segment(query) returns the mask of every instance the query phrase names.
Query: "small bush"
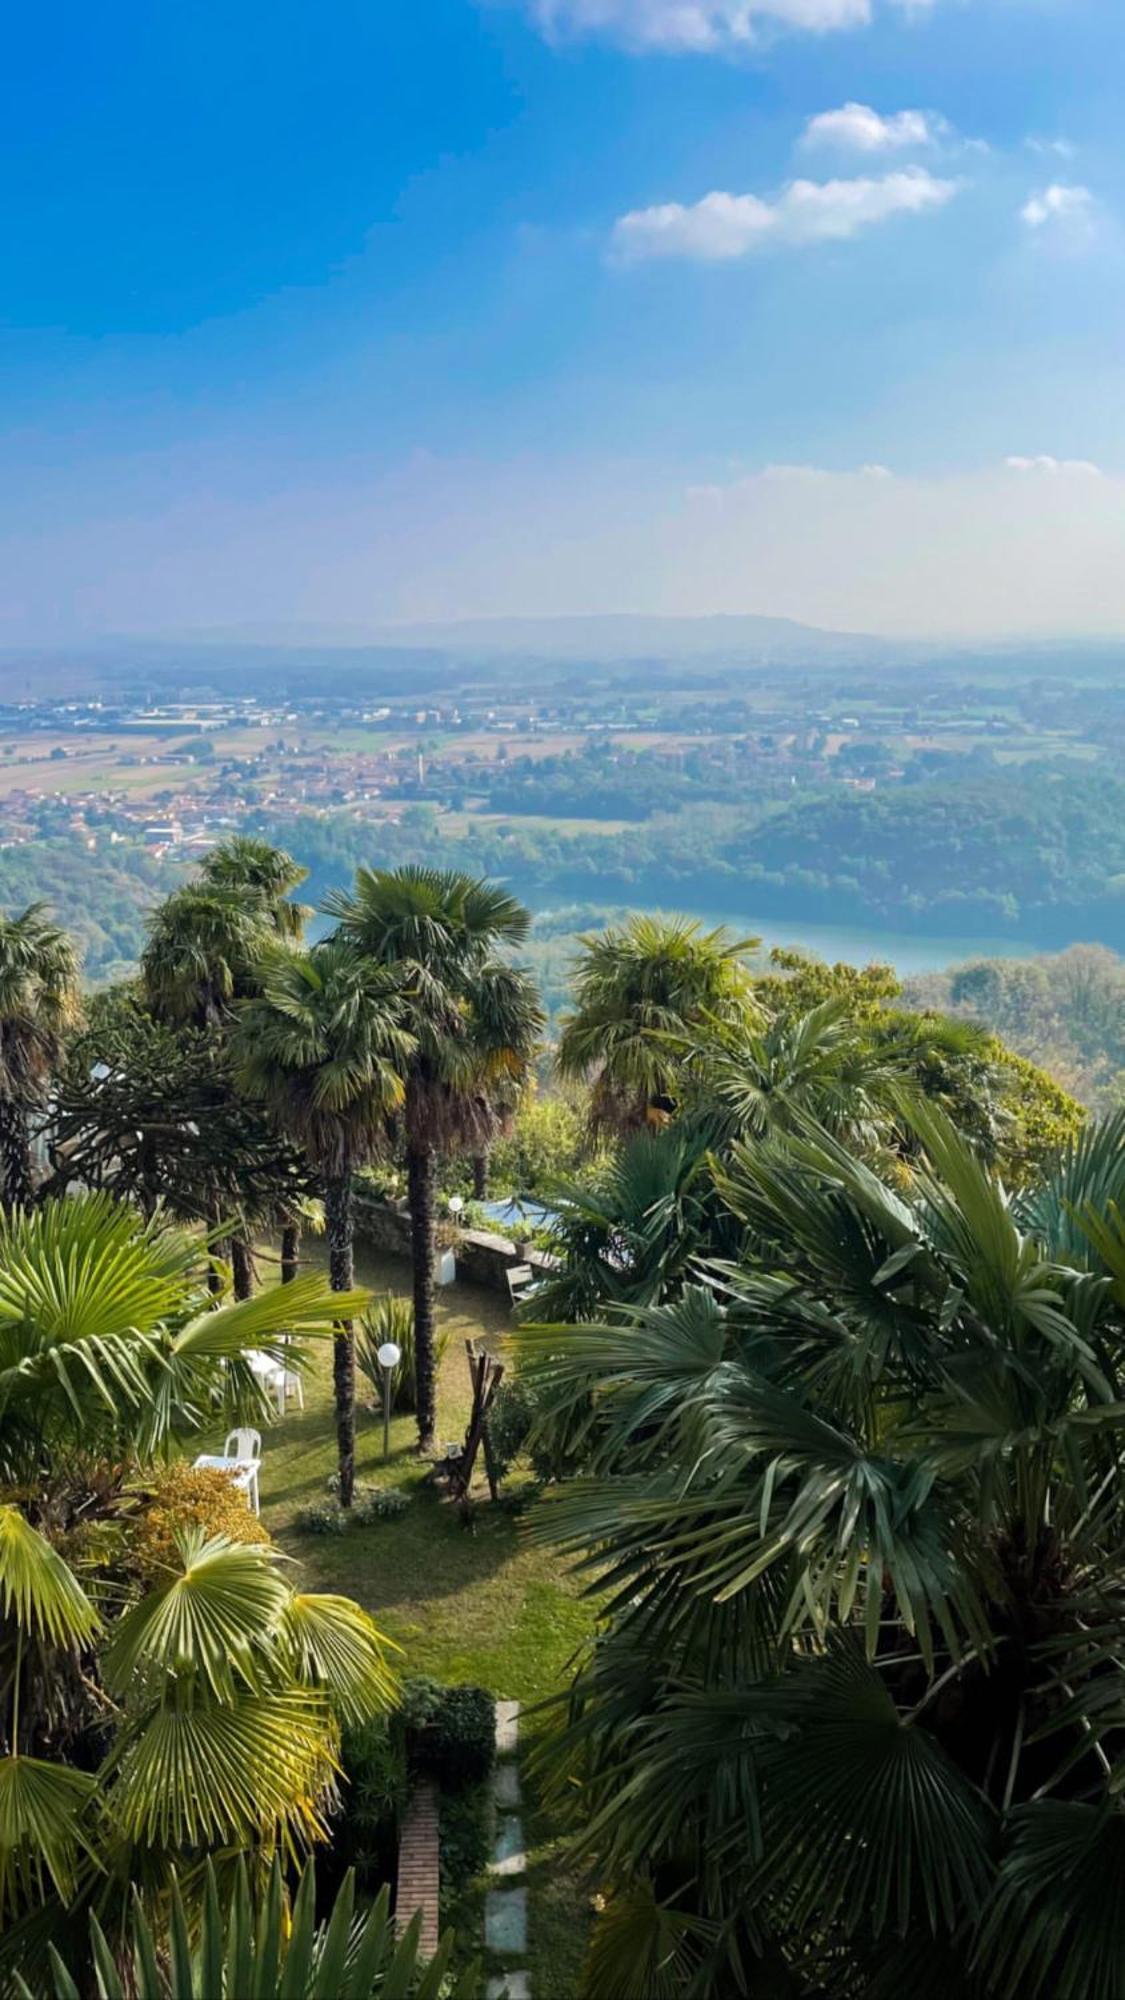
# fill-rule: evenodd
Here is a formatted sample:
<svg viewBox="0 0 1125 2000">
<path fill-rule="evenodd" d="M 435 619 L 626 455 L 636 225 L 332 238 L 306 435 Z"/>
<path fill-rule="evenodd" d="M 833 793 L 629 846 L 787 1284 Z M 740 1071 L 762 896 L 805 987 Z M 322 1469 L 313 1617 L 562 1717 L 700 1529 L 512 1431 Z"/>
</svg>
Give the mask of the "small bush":
<svg viewBox="0 0 1125 2000">
<path fill-rule="evenodd" d="M 398 1822 L 407 1794 L 407 1767 L 401 1732 L 394 1731 L 386 1717 L 378 1716 L 358 1728 L 345 1729 L 340 1743 L 342 1810 L 332 1838 L 332 1864 L 341 1871 L 354 1866 L 360 1882 L 374 1884 L 393 1877 L 396 1862 Z"/>
<path fill-rule="evenodd" d="M 429 1776 L 451 1790 L 482 1780 L 492 1767 L 495 1754 L 495 1700 L 488 1691 L 472 1685 L 446 1686 L 427 1677 L 408 1679 L 403 1686 L 401 1712 L 410 1769 L 420 1775 Z"/>
<path fill-rule="evenodd" d="M 210 1537 L 222 1534 L 235 1543 L 267 1544 L 271 1537 L 251 1510 L 246 1493 L 234 1487 L 232 1474 L 216 1468 L 195 1468 L 185 1459 L 146 1473 L 139 1513 L 128 1530 L 129 1558 L 146 1587 L 167 1579 L 168 1573 L 180 1565 L 175 1531 L 198 1526 Z"/>
<path fill-rule="evenodd" d="M 519 1378 L 508 1377 L 502 1381 L 496 1392 L 488 1413 L 488 1434 L 494 1462 L 500 1474 L 506 1473 L 525 1449 L 534 1417 L 534 1405 L 531 1395 Z"/>
<path fill-rule="evenodd" d="M 357 1365 L 370 1384 L 378 1407 L 382 1408 L 384 1373 L 377 1359 L 378 1347 L 392 1340 L 401 1350 L 401 1361 L 392 1374 L 392 1410 L 410 1414 L 417 1409 L 413 1302 L 408 1298 L 387 1294 L 377 1300 L 360 1321 L 357 1332 Z M 435 1339 L 435 1365 L 439 1370 L 448 1342 L 448 1334 L 438 1334 Z"/>
<path fill-rule="evenodd" d="M 293 1526 L 297 1532 L 314 1535 L 345 1534 L 349 1525 L 348 1512 L 334 1503 L 317 1502 L 298 1509 L 294 1515 Z"/>
<path fill-rule="evenodd" d="M 367 1526 L 378 1522 L 400 1520 L 408 1511 L 410 1504 L 408 1495 L 396 1489 L 375 1487 L 356 1496 L 352 1511 L 353 1524 L 360 1526 Z"/>
<path fill-rule="evenodd" d="M 562 1476 L 564 1471 L 572 1468 L 557 1439 L 558 1424 L 547 1420 L 543 1403 L 519 1376 L 509 1376 L 501 1383 L 489 1411 L 488 1426 L 490 1444 L 499 1475 L 503 1476 L 519 1456 L 527 1457 L 538 1480 L 545 1482 Z"/>
</svg>

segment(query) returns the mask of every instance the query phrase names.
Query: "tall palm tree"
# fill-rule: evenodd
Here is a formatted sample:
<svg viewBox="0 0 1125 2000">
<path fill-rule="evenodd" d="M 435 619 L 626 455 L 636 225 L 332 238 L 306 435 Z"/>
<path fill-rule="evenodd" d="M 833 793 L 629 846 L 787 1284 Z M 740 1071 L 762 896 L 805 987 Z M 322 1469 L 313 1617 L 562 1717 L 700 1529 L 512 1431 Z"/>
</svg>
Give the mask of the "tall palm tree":
<svg viewBox="0 0 1125 2000">
<path fill-rule="evenodd" d="M 574 1010 L 564 1019 L 556 1058 L 561 1075 L 593 1082 L 591 1113 L 594 1128 L 618 1133 L 660 1120 L 680 1101 L 685 1052 L 703 1037 L 761 1022 L 745 957 L 759 941 L 733 938 L 724 929 L 707 930 L 687 919 L 633 915 L 623 924 L 580 938 L 581 954 L 573 976 Z"/>
<path fill-rule="evenodd" d="M 544 1020 L 529 976 L 497 956 L 500 947 L 516 945 L 528 935 L 530 913 L 501 887 L 459 872 L 405 866 L 395 871 L 359 869 L 352 894 L 338 892 L 327 900 L 326 911 L 337 919 L 339 940 L 363 962 L 393 973 L 414 1045 L 405 1074 L 404 1117 L 411 1224 L 420 1448 L 433 1448 L 436 1422 L 434 1261 L 436 1246 L 435 1175 L 437 1157 L 455 1150 L 482 1151 L 502 1127 L 512 1085 L 526 1075 Z"/>
<path fill-rule="evenodd" d="M 590 1966 L 589 1993 L 696 1995 L 725 1991 L 846 1999 L 1117 2000 L 1125 1954 L 1125 1906 L 1117 1892 L 1125 1844 L 1125 1597 L 1119 1553 L 1125 1531 L 1125 1477 L 1118 1443 L 1125 1388 L 1125 1120 L 1081 1138 L 1041 1185 L 1014 1197 L 933 1105 L 911 1110 L 919 1152 L 912 1174 L 885 1179 L 837 1137 L 815 1130 L 735 1144 L 717 1187 L 744 1240 L 713 1278 L 601 1323 L 520 1331 L 521 1364 L 560 1425 L 568 1409 L 583 1411 L 595 1470 L 543 1510 L 538 1531 L 580 1556 L 606 1607 L 602 1636 L 576 1677 L 552 1776 L 609 1891 Z"/>
<path fill-rule="evenodd" d="M 220 890 L 235 890 L 259 899 L 279 937 L 298 941 L 311 912 L 307 907 L 292 901 L 293 894 L 307 879 L 309 871 L 286 851 L 264 840 L 248 835 L 235 835 L 218 845 L 205 856 L 200 867 L 200 881 Z"/>
<path fill-rule="evenodd" d="M 402 1106 L 414 1045 L 394 974 L 329 940 L 301 953 L 277 948 L 261 965 L 261 993 L 241 1008 L 234 1037 L 236 1074 L 245 1093 L 267 1109 L 280 1132 L 302 1146 L 322 1178 L 331 1286 L 346 1295 L 354 1289 L 353 1183 L 356 1170 L 385 1144 L 389 1118 Z M 334 1348 L 334 1377 L 341 1505 L 351 1506 L 355 1476 L 355 1338 L 351 1316 L 338 1322 Z"/>
<path fill-rule="evenodd" d="M 255 990 L 255 967 L 264 950 L 279 939 L 295 942 L 300 938 L 308 911 L 289 899 L 308 873 L 287 852 L 262 841 L 239 835 L 216 847 L 202 862 L 199 879 L 175 891 L 160 904 L 149 919 L 149 936 L 141 961 L 142 988 L 152 1013 L 165 1022 L 215 1028 L 228 1024 L 232 1005 Z"/>
<path fill-rule="evenodd" d="M 43 1104 L 53 1073 L 61 1057 L 63 1033 L 78 1013 L 78 965 L 74 945 L 66 932 L 46 920 L 46 905 L 36 902 L 15 917 L 0 916 L 0 1166 L 3 1176 L 3 1198 L 8 1209 L 29 1205 L 34 1197 L 30 1128 L 31 1114 Z"/>
<path fill-rule="evenodd" d="M 252 989 L 254 966 L 275 938 L 274 926 L 262 902 L 240 888 L 193 882 L 175 891 L 160 904 L 148 919 L 148 938 L 141 957 L 141 983 L 146 1002 L 156 1018 L 171 1025 L 186 1025 L 217 1030 L 228 1024 L 234 1003 Z"/>
<path fill-rule="evenodd" d="M 141 961 L 142 988 L 147 1005 L 157 1020 L 176 1029 L 199 1028 L 221 1039 L 228 1035 L 235 1006 L 258 990 L 257 964 L 279 942 L 297 943 L 309 912 L 290 898 L 308 872 L 284 850 L 248 836 L 235 836 L 206 855 L 198 879 L 167 897 L 149 919 L 149 936 Z M 249 1297 L 254 1285 L 254 1261 L 249 1230 L 244 1226 L 233 1233 L 229 1247 L 236 1297 Z M 227 1218 L 216 1210 L 211 1219 L 214 1225 Z"/>
</svg>

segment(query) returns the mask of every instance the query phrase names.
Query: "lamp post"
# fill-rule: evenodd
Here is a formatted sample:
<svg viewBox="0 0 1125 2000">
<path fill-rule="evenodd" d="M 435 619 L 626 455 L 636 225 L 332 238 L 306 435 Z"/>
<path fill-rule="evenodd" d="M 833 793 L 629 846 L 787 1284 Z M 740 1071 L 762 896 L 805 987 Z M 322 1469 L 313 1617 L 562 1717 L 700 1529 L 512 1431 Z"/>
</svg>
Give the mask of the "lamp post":
<svg viewBox="0 0 1125 2000">
<path fill-rule="evenodd" d="M 389 1456 L 390 1428 L 393 1372 L 401 1361 L 401 1350 L 397 1344 L 392 1341 L 386 1341 L 377 1349 L 377 1359 L 383 1371 L 384 1458 L 385 1462 Z"/>
</svg>

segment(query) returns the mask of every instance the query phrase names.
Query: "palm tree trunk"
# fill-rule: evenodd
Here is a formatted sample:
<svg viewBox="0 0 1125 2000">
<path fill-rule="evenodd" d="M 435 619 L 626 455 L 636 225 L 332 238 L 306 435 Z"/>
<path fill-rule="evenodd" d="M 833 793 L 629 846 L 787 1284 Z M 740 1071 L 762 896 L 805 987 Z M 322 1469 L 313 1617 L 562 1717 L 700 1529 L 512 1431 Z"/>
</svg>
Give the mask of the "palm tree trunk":
<svg viewBox="0 0 1125 2000">
<path fill-rule="evenodd" d="M 416 1414 L 421 1451 L 433 1449 L 436 1427 L 435 1342 L 435 1157 L 433 1149 L 408 1147 L 407 1158 L 413 1276 L 416 1390 Z"/>
<path fill-rule="evenodd" d="M 300 1260 L 301 1226 L 299 1222 L 290 1220 L 283 1225 L 281 1233 L 280 1260 L 280 1277 L 283 1285 L 294 1281 L 299 1274 Z"/>
<path fill-rule="evenodd" d="M 254 1258 L 248 1239 L 239 1233 L 231 1238 L 231 1253 L 234 1296 L 236 1300 L 245 1300 L 253 1297 L 255 1280 Z"/>
<path fill-rule="evenodd" d="M 0 1168 L 3 1178 L 3 1204 L 9 1211 L 32 1206 L 34 1199 L 34 1186 L 30 1138 L 26 1113 L 21 1105 L 7 1098 L 0 1100 Z"/>
<path fill-rule="evenodd" d="M 478 1201 L 486 1201 L 488 1193 L 489 1157 L 487 1150 L 473 1155 L 472 1166 L 473 1198 Z"/>
<path fill-rule="evenodd" d="M 337 1321 L 334 1337 L 333 1367 L 339 1476 L 339 1502 L 344 1509 L 352 1506 L 355 1478 L 355 1342 L 353 1321 Z M 327 1179 L 325 1186 L 325 1215 L 328 1244 L 330 1284 L 333 1291 L 351 1291 L 354 1285 L 353 1181 L 350 1171 Z"/>
<path fill-rule="evenodd" d="M 210 1210 L 209 1243 L 207 1274 L 207 1288 L 212 1299 L 218 1302 L 221 1297 L 223 1288 L 223 1277 L 218 1263 L 224 1254 L 222 1242 L 213 1235 L 221 1220 L 216 1204 L 212 1204 Z"/>
</svg>

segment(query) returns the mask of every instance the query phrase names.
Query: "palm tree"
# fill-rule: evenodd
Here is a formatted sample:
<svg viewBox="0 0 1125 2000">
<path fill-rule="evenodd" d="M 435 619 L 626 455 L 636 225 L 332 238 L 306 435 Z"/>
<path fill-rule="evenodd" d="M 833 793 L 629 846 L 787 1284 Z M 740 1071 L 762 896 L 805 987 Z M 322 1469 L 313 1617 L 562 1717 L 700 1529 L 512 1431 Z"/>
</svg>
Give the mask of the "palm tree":
<svg viewBox="0 0 1125 2000">
<path fill-rule="evenodd" d="M 159 1218 L 145 1222 L 133 1206 L 100 1193 L 56 1201 L 0 1218 L 0 1480 L 34 1488 L 57 1466 L 84 1452 L 108 1459 L 149 1458 L 219 1419 L 260 1422 L 270 1407 L 243 1357 L 259 1348 L 292 1366 L 301 1351 L 285 1348 L 287 1334 L 326 1334 L 340 1302 L 320 1278 L 311 1274 L 280 1290 L 208 1310 L 197 1242 Z M 347 1303 L 361 1309 L 368 1295 L 359 1291 Z"/>
<path fill-rule="evenodd" d="M 417 2000 L 475 2000 L 482 1989 L 476 1960 L 450 1984 L 450 1960 L 457 1938 L 446 1932 L 434 1957 L 424 1967 L 419 1948 L 421 1919 L 417 1913 L 400 1936 L 391 1917 L 389 1892 L 385 1887 L 370 1905 L 357 1907 L 353 1872 L 346 1875 L 323 1922 L 319 1922 L 314 1862 L 303 1868 L 291 1908 L 281 1862 L 275 1857 L 260 1896 L 254 1897 L 244 1861 L 239 1857 L 230 1901 L 222 1901 L 213 1864 L 208 1858 L 198 1941 L 191 1949 L 188 1916 L 178 1882 L 174 1878 L 168 1922 L 153 1925 L 139 1900 L 133 1907 L 129 1927 L 130 1965 L 125 1977 L 95 1914 L 90 1918 L 90 1942 L 98 2000 L 241 2000 L 252 1992 L 256 2000 L 380 2000 L 381 1995 L 410 1993 Z M 49 1948 L 54 2000 L 72 2000 L 76 1990 L 71 1973 L 53 1943 Z"/>
<path fill-rule="evenodd" d="M 277 948 L 261 965 L 261 993 L 242 1007 L 235 1033 L 235 1064 L 241 1088 L 268 1111 L 280 1132 L 303 1147 L 323 1181 L 331 1288 L 348 1295 L 354 1290 L 354 1175 L 386 1142 L 388 1119 L 401 1107 L 414 1047 L 394 974 L 329 940 L 302 953 Z M 336 1326 L 334 1373 L 341 1506 L 351 1506 L 355 1473 L 355 1339 L 352 1318 L 344 1315 Z"/>
<path fill-rule="evenodd" d="M 813 1130 L 734 1144 L 717 1189 L 744 1240 L 713 1278 L 596 1325 L 526 1329 L 516 1336 L 533 1391 L 555 1414 L 585 1410 L 595 1469 L 543 1510 L 537 1531 L 580 1557 L 605 1606 L 600 1642 L 579 1670 L 552 1758 L 556 1797 L 572 1800 L 579 1845 L 607 1883 L 588 1990 L 676 1996 L 729 1990 L 858 1998 L 1117 2000 L 1125 1955 L 1125 1908 L 1116 1892 L 1125 1845 L 1125 1594 L 1119 1553 L 1125 1530 L 1125 1477 L 1118 1444 L 1125 1385 L 1125 1117 L 1081 1138 L 1039 1186 L 1014 1197 L 936 1108 L 912 1110 L 918 1163 L 886 1180 L 836 1136 Z"/>
<path fill-rule="evenodd" d="M 308 873 L 283 850 L 250 837 L 236 836 L 215 848 L 202 862 L 199 879 L 167 896 L 149 919 L 149 936 L 141 961 L 142 987 L 151 1012 L 162 1021 L 213 1028 L 228 1024 L 233 1003 L 255 991 L 255 967 L 264 950 L 278 940 L 299 941 L 308 911 L 289 899 Z"/>
<path fill-rule="evenodd" d="M 141 957 L 141 984 L 146 1001 L 155 1018 L 171 1025 L 195 1026 L 215 1030 L 229 1024 L 234 1003 L 253 988 L 253 969 L 265 950 L 276 940 L 273 924 L 261 901 L 240 888 L 191 883 L 168 896 L 148 918 L 148 939 Z"/>
<path fill-rule="evenodd" d="M 0 1155 L 4 1200 L 9 1209 L 30 1204 L 34 1197 L 29 1118 L 43 1103 L 53 1073 L 61 1057 L 63 1035 L 78 1013 L 78 968 L 74 945 L 66 932 L 47 921 L 44 904 L 36 902 L 15 917 L 0 916 Z"/>
<path fill-rule="evenodd" d="M 525 1076 L 544 1021 L 529 976 L 496 956 L 499 949 L 523 941 L 530 925 L 530 914 L 501 887 L 458 872 L 407 866 L 394 871 L 359 869 L 352 894 L 340 892 L 327 899 L 326 911 L 337 919 L 337 937 L 363 962 L 394 974 L 413 1041 L 403 1104 L 412 1241 L 419 1440 L 423 1451 L 433 1447 L 436 1421 L 434 1264 L 436 1247 L 435 1174 L 437 1157 L 455 1150 L 482 1151 L 502 1127 L 512 1087 Z"/>
<path fill-rule="evenodd" d="M 687 919 L 633 915 L 625 924 L 579 939 L 582 953 L 574 974 L 575 1009 L 564 1021 L 557 1054 L 560 1075 L 593 1082 L 591 1111 L 594 1130 L 627 1131 L 664 1118 L 680 1100 L 685 1050 L 703 1037 L 753 1026 L 762 1019 L 744 957 L 759 941 L 733 938 L 722 929 L 707 931 Z"/>
<path fill-rule="evenodd" d="M 179 1030 L 200 1029 L 221 1040 L 228 1033 L 236 1004 L 258 991 L 258 962 L 280 942 L 297 943 L 309 911 L 289 899 L 308 874 L 286 851 L 248 836 L 236 836 L 215 848 L 203 861 L 199 880 L 169 895 L 149 920 L 149 937 L 141 961 L 142 991 L 155 1020 Z M 236 1297 L 248 1297 L 253 1290 L 255 1269 L 249 1228 L 244 1226 L 234 1231 L 229 1246 Z M 215 1229 L 227 1216 L 216 1204 L 210 1219 Z M 215 1069 L 222 1068 L 224 1049 L 216 1046 Z"/>
<path fill-rule="evenodd" d="M 205 855 L 200 867 L 200 881 L 221 891 L 238 891 L 259 901 L 279 938 L 298 941 L 311 912 L 308 908 L 291 900 L 294 893 L 307 879 L 309 871 L 284 850 L 264 840 L 246 835 L 234 835 Z"/>
<path fill-rule="evenodd" d="M 177 1864 L 197 1865 L 200 1855 L 306 1850 L 327 1836 L 340 1725 L 360 1725 L 392 1705 L 397 1691 L 380 1634 L 367 1613 L 342 1597 L 299 1592 L 285 1575 L 276 1549 L 187 1529 L 178 1534 L 176 1558 L 158 1585 L 108 1626 L 61 1552 L 13 1503 L 0 1506 L 0 1604 L 3 1608 L 4 1755 L 0 1756 L 0 1915 L 7 1919 L 47 1903 L 55 1930 L 96 1894 L 161 1891 Z M 53 1754 L 56 1691 L 81 1676 L 89 1706 L 111 1738 L 96 1771 L 76 1767 Z"/>
</svg>

